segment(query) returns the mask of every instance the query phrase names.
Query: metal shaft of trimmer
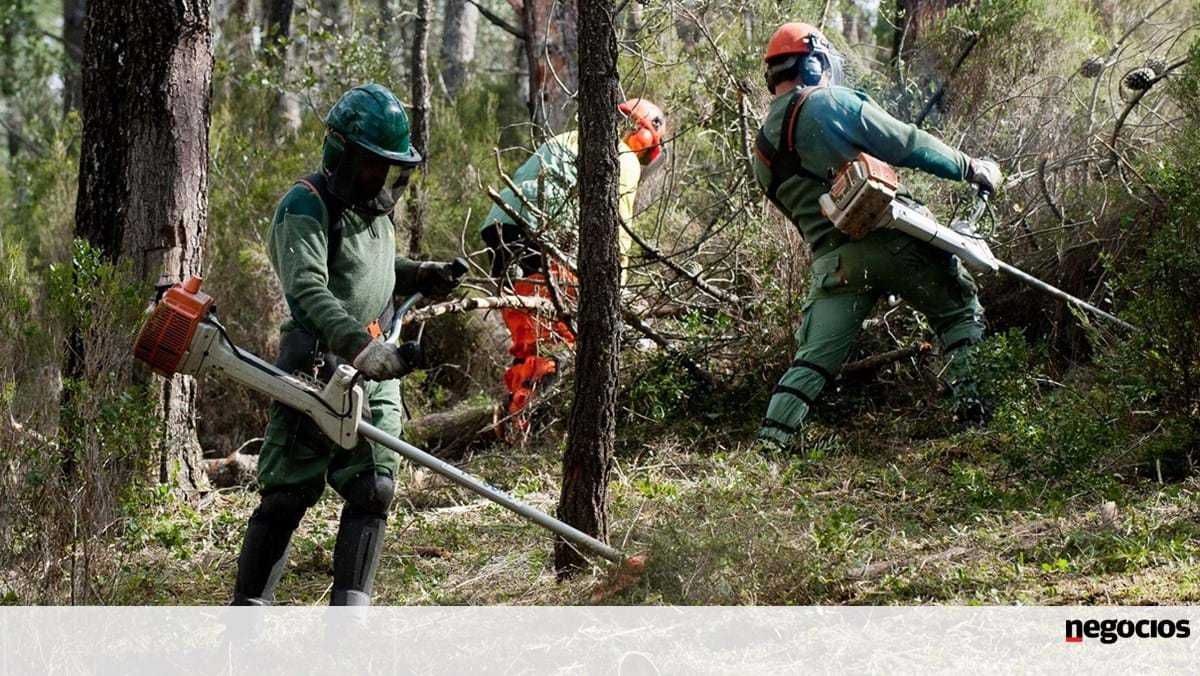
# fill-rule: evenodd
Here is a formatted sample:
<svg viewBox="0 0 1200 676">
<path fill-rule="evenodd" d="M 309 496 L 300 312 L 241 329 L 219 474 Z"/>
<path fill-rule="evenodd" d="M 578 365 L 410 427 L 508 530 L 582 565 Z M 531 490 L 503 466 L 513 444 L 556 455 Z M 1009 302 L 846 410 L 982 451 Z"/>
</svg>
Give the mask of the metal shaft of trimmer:
<svg viewBox="0 0 1200 676">
<path fill-rule="evenodd" d="M 505 493 L 465 473 L 454 466 L 365 422 L 359 422 L 358 432 L 363 436 L 390 449 L 409 460 L 439 474 L 497 504 L 583 548 L 616 563 L 624 562 L 624 557 L 618 550 L 579 530 L 511 497 Z M 396 311 L 393 323 L 385 340 L 393 344 L 399 344 L 404 315 L 423 297 L 418 293 L 407 298 Z M 456 274 L 465 274 L 467 270 L 466 263 L 460 260 L 455 260 Z"/>
<path fill-rule="evenodd" d="M 360 422 L 358 430 L 361 435 L 388 448 L 409 460 L 439 474 L 497 504 L 583 548 L 616 563 L 621 563 L 625 558 L 620 551 L 579 530 L 511 497 L 507 494 L 465 473 L 454 466 L 365 422 Z"/>
<path fill-rule="evenodd" d="M 1098 315 L 1130 331 L 1137 331 L 1135 326 L 1091 304 L 1029 274 L 1001 260 L 996 261 L 1000 270 L 1018 279 L 1047 293 Z"/>
</svg>

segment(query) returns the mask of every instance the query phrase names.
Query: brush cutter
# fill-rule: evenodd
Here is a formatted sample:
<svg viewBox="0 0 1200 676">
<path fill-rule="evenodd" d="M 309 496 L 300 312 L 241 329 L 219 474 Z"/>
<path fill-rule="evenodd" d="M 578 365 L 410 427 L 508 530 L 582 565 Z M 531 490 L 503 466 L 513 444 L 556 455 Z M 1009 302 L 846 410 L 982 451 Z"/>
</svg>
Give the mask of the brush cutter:
<svg viewBox="0 0 1200 676">
<path fill-rule="evenodd" d="M 948 227 L 940 224 L 923 206 L 899 193 L 899 181 L 894 169 L 885 163 L 863 152 L 839 171 L 829 191 L 818 198 L 822 212 L 840 230 L 854 239 L 859 239 L 875 229 L 886 227 L 894 228 L 919 240 L 955 255 L 967 266 L 978 271 L 1004 272 L 1031 286 L 1081 308 L 1131 331 L 1136 327 L 1093 305 L 1031 275 L 995 257 L 983 236 L 977 233 L 976 225 L 986 210 L 989 193 L 981 189 L 973 209 L 968 218 L 953 221 Z"/>
<path fill-rule="evenodd" d="M 155 307 L 139 334 L 134 347 L 134 355 L 166 378 L 178 373 L 196 376 L 206 373 L 220 374 L 307 415 L 324 434 L 343 448 L 354 448 L 362 437 L 386 447 L 408 460 L 435 472 L 561 537 L 571 543 L 613 562 L 635 567 L 641 567 L 640 556 L 627 560 L 620 551 L 524 503 L 422 450 L 381 430 L 363 419 L 363 389 L 356 384 L 360 374 L 349 365 L 340 365 L 326 384 L 322 384 L 288 374 L 256 356 L 237 347 L 217 318 L 212 297 L 200 291 L 202 278 L 195 276 L 170 288 Z M 421 299 L 421 294 L 413 294 L 398 308 L 386 339 L 394 345 L 399 340 L 403 315 Z"/>
</svg>

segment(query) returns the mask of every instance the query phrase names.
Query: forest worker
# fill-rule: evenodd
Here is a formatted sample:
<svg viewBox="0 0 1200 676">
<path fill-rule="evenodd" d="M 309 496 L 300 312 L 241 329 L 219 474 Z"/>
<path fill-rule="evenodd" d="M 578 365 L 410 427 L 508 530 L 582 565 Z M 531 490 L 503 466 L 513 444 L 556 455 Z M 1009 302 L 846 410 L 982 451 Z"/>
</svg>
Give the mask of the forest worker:
<svg viewBox="0 0 1200 676">
<path fill-rule="evenodd" d="M 297 181 L 278 202 L 269 233 L 269 253 L 291 315 L 282 328 L 278 366 L 287 372 L 330 373 L 338 363 L 351 363 L 369 382 L 363 383 L 372 424 L 399 437 L 403 420 L 398 379 L 414 368 L 418 355 L 413 343 L 398 347 L 380 339 L 393 314 L 393 296 L 419 292 L 433 296 L 449 294 L 459 283 L 449 263 L 416 262 L 397 256 L 392 211 L 423 157 L 411 146 L 408 116 L 395 96 L 379 84 L 369 84 L 348 90 L 327 113 L 321 170 Z M 398 467 L 397 455 L 362 438 L 354 449 L 341 449 L 302 414 L 274 402 L 258 462 L 261 502 L 250 518 L 239 560 L 233 604 L 263 605 L 271 603 L 286 559 L 291 537 L 306 510 L 317 502 L 327 481 L 344 500 L 333 557 L 332 605 L 368 605 Z"/>
<path fill-rule="evenodd" d="M 513 183 L 521 195 L 506 187 L 500 194 L 502 199 L 535 233 L 537 239 L 572 255 L 577 249 L 576 202 L 578 131 L 566 131 L 547 140 L 513 173 Z M 570 300 L 575 298 L 577 281 L 573 274 L 548 255 L 544 257 L 537 246 L 502 208 L 495 204 L 482 222 L 481 235 L 492 256 L 492 277 L 518 295 L 550 297 L 552 292 L 545 274 L 548 270 L 555 288 Z M 557 361 L 545 353 L 545 344 L 573 344 L 574 336 L 566 323 L 539 318 L 534 312 L 521 309 L 505 309 L 501 312 L 511 336 L 512 361 L 503 378 L 508 391 L 507 412 L 513 428 L 523 433 L 529 424 L 522 412 L 541 383 L 557 371 Z M 618 148 L 619 172 L 619 217 L 631 228 L 638 185 L 644 169 L 660 161 L 667 118 L 658 106 L 645 99 L 632 99 L 618 105 L 628 129 Z M 622 227 L 617 232 L 623 268 L 632 240 Z M 519 275 L 515 280 L 509 278 L 509 268 L 515 261 Z"/>
<path fill-rule="evenodd" d="M 912 125 L 894 119 L 863 92 L 840 86 L 843 61 L 819 30 L 806 23 L 786 23 L 772 35 L 765 54 L 767 84 L 774 97 L 758 136 L 754 172 L 767 197 L 792 221 L 813 252 L 810 289 L 796 334 L 797 352 L 774 390 L 758 437 L 769 444 L 787 449 L 818 395 L 839 370 L 860 328 L 882 293 L 900 294 L 928 318 L 948 359 L 945 376 L 956 415 L 965 420 L 981 421 L 987 413 L 977 391 L 968 358 L 973 345 L 980 341 L 985 327 L 974 281 L 956 257 L 895 230 L 879 228 L 859 240 L 851 240 L 822 215 L 817 199 L 829 189 L 828 178 L 862 151 L 895 166 L 917 169 L 944 179 L 964 180 L 994 192 L 1002 178 L 995 162 L 971 158 Z"/>
</svg>

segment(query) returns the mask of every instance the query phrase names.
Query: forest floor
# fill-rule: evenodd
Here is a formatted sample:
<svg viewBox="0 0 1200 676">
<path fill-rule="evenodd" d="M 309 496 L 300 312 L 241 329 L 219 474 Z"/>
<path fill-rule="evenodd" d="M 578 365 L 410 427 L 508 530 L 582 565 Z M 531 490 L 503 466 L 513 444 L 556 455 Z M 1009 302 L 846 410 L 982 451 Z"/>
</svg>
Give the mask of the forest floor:
<svg viewBox="0 0 1200 676">
<path fill-rule="evenodd" d="M 650 430 L 640 427 L 624 440 L 613 465 L 611 492 L 611 541 L 627 553 L 647 553 L 651 561 L 638 583 L 616 593 L 603 592 L 612 572 L 598 567 L 561 584 L 554 579 L 551 536 L 502 509 L 453 486 L 401 487 L 394 507 L 374 593 L 377 604 L 975 604 L 1171 604 L 1200 602 L 1200 478 L 1165 484 L 1151 479 L 1108 479 L 1088 488 L 1065 487 L 1008 470 L 997 458 L 1004 441 L 986 429 L 955 430 L 944 414 L 923 412 L 919 403 L 871 410 L 834 395 L 831 404 L 809 428 L 802 453 L 766 456 L 752 444 L 753 423 L 699 426 L 698 421 Z M 223 604 L 229 599 L 242 532 L 258 498 L 250 489 L 236 488 L 211 493 L 194 508 L 164 496 L 157 507 L 130 521 L 111 553 L 100 595 L 117 604 Z M 463 468 L 552 514 L 559 491 L 561 437 L 552 446 L 489 447 L 462 461 Z M 340 499 L 329 490 L 295 535 L 289 566 L 277 593 L 283 604 L 327 604 Z M 831 418 L 855 422 L 833 426 Z"/>
</svg>

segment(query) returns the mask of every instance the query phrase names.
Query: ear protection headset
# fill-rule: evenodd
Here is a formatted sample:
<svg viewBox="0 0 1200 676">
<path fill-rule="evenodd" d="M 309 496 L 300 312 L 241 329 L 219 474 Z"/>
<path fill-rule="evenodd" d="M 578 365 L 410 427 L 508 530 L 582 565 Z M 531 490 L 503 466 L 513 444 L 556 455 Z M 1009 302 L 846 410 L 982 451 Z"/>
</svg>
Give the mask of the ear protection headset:
<svg viewBox="0 0 1200 676">
<path fill-rule="evenodd" d="M 656 126 L 654 121 L 639 113 L 636 105 L 630 102 L 625 102 L 618 106 L 620 111 L 636 123 L 637 129 L 624 139 L 627 146 L 640 158 L 644 158 L 644 164 L 650 164 L 657 160 L 662 154 L 661 141 L 661 130 Z"/>
</svg>

